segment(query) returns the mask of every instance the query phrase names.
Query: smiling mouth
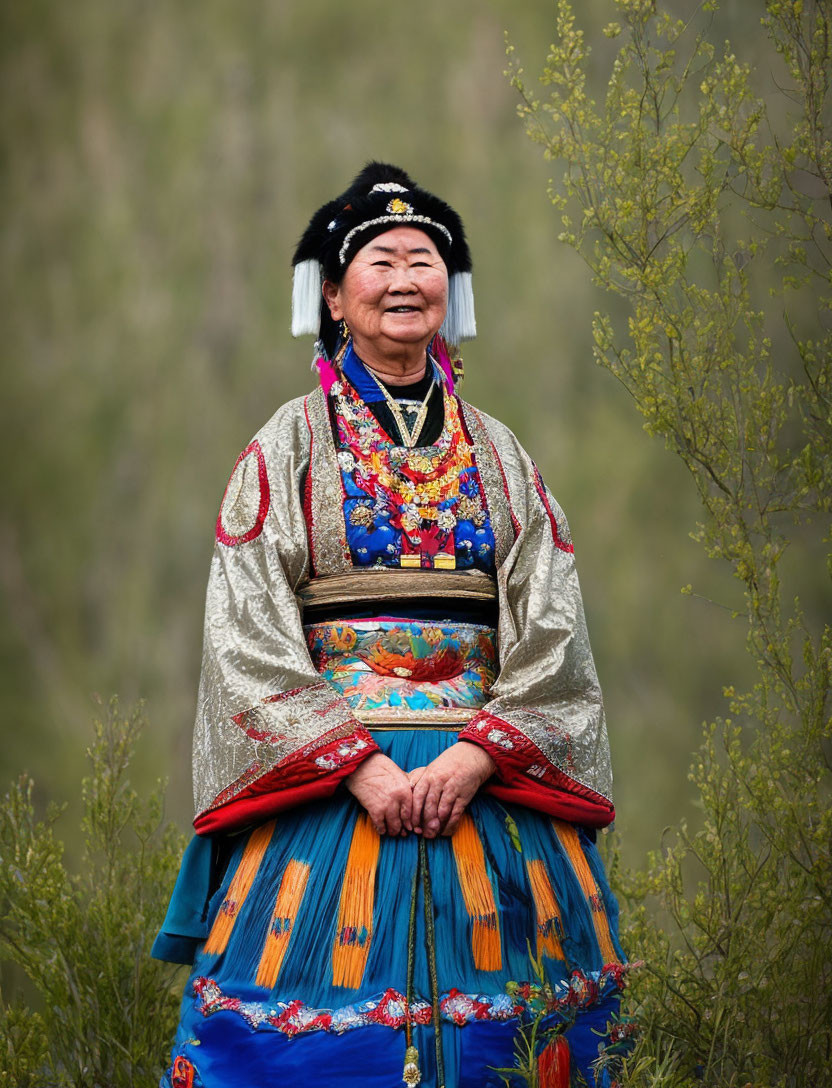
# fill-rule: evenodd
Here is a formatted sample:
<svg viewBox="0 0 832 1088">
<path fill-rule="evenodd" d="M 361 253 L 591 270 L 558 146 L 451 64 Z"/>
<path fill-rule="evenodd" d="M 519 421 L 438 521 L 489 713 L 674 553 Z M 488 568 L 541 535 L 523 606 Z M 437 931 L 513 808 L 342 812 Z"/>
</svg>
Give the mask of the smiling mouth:
<svg viewBox="0 0 832 1088">
<path fill-rule="evenodd" d="M 414 313 L 419 312 L 419 308 L 414 306 L 398 306 L 389 308 L 384 312 L 391 313 Z"/>
</svg>

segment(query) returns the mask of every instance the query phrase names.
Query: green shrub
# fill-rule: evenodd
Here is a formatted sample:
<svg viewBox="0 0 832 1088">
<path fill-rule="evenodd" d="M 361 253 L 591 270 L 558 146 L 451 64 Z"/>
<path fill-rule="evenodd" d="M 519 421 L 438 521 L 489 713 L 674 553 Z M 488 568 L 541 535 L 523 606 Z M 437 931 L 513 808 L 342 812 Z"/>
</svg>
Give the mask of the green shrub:
<svg viewBox="0 0 832 1088">
<path fill-rule="evenodd" d="M 117 1088 L 157 1084 L 176 1025 L 179 995 L 174 984 L 174 969 L 149 957 L 150 944 L 164 914 L 183 848 L 180 834 L 163 820 L 161 785 L 148 799 L 139 799 L 127 780 L 129 762 L 144 721 L 139 709 L 123 718 L 114 699 L 98 722 L 89 754 L 91 773 L 82 784 L 84 852 L 79 874 L 68 873 L 55 827 L 61 813 L 53 807 L 43 822 L 36 819 L 32 798 L 33 782 L 25 776 L 10 789 L 0 810 L 0 956 L 23 972 L 41 1000 L 36 1011 L 0 1000 L 0 1085 L 18 1088 L 49 1085 L 83 1088 Z"/>
<path fill-rule="evenodd" d="M 612 873 L 627 905 L 625 940 L 646 966 L 631 986 L 644 1031 L 623 1081 L 630 1085 L 813 1085 L 826 1083 L 832 1049 L 832 815 L 830 808 L 832 635 L 828 624 L 829 520 L 832 497 L 832 6 L 819 0 L 769 0 L 764 9 L 766 100 L 755 94 L 752 67 L 711 43 L 716 4 L 704 3 L 685 23 L 649 0 L 615 0 L 617 19 L 604 31 L 618 46 L 600 106 L 590 96 L 589 48 L 566 0 L 559 0 L 556 37 L 542 74 L 543 98 L 534 97 L 512 57 L 511 78 L 522 97 L 521 116 L 546 157 L 565 166 L 550 195 L 562 215 L 563 241 L 582 254 L 596 283 L 616 297 L 594 320 L 595 358 L 626 387 L 650 434 L 661 436 L 688 468 L 701 500 L 703 517 L 694 534 L 711 557 L 729 565 L 741 590 L 727 606 L 742 629 L 757 677 L 749 691 L 726 688 L 727 715 L 708 726 L 691 771 L 701 810 L 692 828 L 682 820 L 640 873 Z M 794 591 L 809 586 L 803 605 Z"/>
</svg>

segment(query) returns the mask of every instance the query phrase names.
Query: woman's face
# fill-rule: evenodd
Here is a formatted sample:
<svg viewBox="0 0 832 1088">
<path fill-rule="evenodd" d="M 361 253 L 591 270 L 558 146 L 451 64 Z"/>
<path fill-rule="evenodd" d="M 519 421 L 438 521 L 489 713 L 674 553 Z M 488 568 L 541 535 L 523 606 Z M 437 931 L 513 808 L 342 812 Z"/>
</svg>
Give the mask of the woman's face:
<svg viewBox="0 0 832 1088">
<path fill-rule="evenodd" d="M 345 319 L 359 350 L 362 343 L 371 343 L 377 351 L 400 351 L 403 345 L 427 345 L 440 327 L 445 317 L 448 297 L 448 275 L 446 267 L 433 240 L 423 231 L 402 225 L 379 235 L 358 251 L 350 263 L 340 284 L 324 283 L 324 296 L 334 321 Z"/>
</svg>

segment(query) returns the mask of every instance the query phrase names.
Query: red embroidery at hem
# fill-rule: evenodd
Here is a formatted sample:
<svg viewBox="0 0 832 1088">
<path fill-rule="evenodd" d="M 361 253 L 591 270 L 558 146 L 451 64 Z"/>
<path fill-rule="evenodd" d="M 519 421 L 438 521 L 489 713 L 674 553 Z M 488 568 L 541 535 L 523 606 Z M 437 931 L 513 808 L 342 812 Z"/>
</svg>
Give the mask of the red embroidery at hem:
<svg viewBox="0 0 832 1088">
<path fill-rule="evenodd" d="M 270 771 L 261 775 L 229 800 L 221 801 L 222 795 L 193 821 L 195 830 L 200 835 L 235 829 L 265 820 L 278 813 L 301 804 L 331 796 L 340 782 L 354 770 L 362 760 L 380 749 L 364 726 L 357 725 L 356 729 L 346 737 L 338 737 L 327 741 L 325 736 L 313 747 L 308 746 L 292 754 Z M 347 749 L 343 756 L 339 754 L 339 749 Z"/>
<path fill-rule="evenodd" d="M 216 539 L 221 543 L 228 546 L 234 546 L 248 542 L 260 535 L 270 506 L 270 491 L 264 455 L 259 443 L 255 439 L 239 455 L 225 489 L 216 524 Z M 256 454 L 258 466 L 258 476 L 260 492 L 259 508 L 254 525 L 243 534 L 239 535 L 228 534 L 222 523 L 222 511 L 228 490 L 237 468 L 244 459 L 252 452 Z"/>
<path fill-rule="evenodd" d="M 600 811 L 596 804 L 565 792 L 561 793 L 530 780 L 526 783 L 506 784 L 489 783 L 484 787 L 485 791 L 498 800 L 521 805 L 579 825 L 600 828 L 608 826 L 615 818 L 615 808 L 605 801 L 605 810 Z M 565 784 L 571 785 L 571 781 L 563 777 Z"/>
<path fill-rule="evenodd" d="M 207 1018 L 223 1010 L 239 1015 L 253 1031 L 279 1031 L 291 1037 L 308 1032 L 331 1031 L 339 1035 L 371 1025 L 382 1025 L 399 1030 L 408 1022 L 425 1025 L 431 1022 L 433 1010 L 429 1000 L 417 994 L 409 996 L 391 988 L 338 1009 L 314 1008 L 297 997 L 276 1005 L 269 1001 L 244 1001 L 238 996 L 224 993 L 215 979 L 198 975 L 192 982 L 196 1010 Z M 510 983 L 511 992 L 504 990 L 498 994 L 466 993 L 455 987 L 439 995 L 439 1013 L 442 1020 L 460 1027 L 485 1020 L 505 1022 L 539 1011 L 568 1013 L 592 1009 L 601 1001 L 624 990 L 626 973 L 638 964 L 609 963 L 599 971 L 572 970 L 570 978 L 559 983 L 546 995 L 539 986 L 531 982 Z"/>
<path fill-rule="evenodd" d="M 459 735 L 459 739 L 478 744 L 491 755 L 497 765 L 498 781 L 491 780 L 484 787 L 485 791 L 498 799 L 520 804 L 572 822 L 603 828 L 614 820 L 615 810 L 611 802 L 600 794 L 575 780 L 549 762 L 540 750 L 530 739 L 508 722 L 484 710 L 479 712 Z M 501 730 L 512 746 L 507 748 L 497 742 L 488 740 L 484 728 Z"/>
</svg>

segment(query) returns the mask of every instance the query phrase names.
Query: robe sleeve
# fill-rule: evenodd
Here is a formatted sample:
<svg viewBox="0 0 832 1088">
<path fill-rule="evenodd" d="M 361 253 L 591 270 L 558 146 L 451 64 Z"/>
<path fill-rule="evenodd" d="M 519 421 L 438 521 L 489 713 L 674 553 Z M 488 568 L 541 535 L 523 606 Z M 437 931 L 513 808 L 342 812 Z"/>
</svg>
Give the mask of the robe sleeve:
<svg viewBox="0 0 832 1088">
<path fill-rule="evenodd" d="M 218 520 L 206 602 L 203 655 L 193 751 L 196 832 L 202 834 L 236 829 L 260 821 L 296 804 L 328 797 L 359 762 L 378 749 L 369 732 L 354 719 L 349 703 L 316 672 L 307 647 L 295 591 L 308 572 L 308 544 L 301 496 L 303 480 L 308 469 L 308 442 L 301 413 L 291 401 L 240 455 L 225 492 Z"/>
<path fill-rule="evenodd" d="M 604 827 L 614 819 L 608 746 L 602 697 L 589 643 L 573 549 L 565 517 L 532 462 L 509 432 L 510 440 L 496 445 L 516 533 L 514 543 L 498 571 L 500 613 L 498 635 L 500 670 L 489 700 L 460 734 L 460 740 L 479 744 L 496 762 L 496 772 L 483 789 L 491 795 L 585 825 Z"/>
</svg>

